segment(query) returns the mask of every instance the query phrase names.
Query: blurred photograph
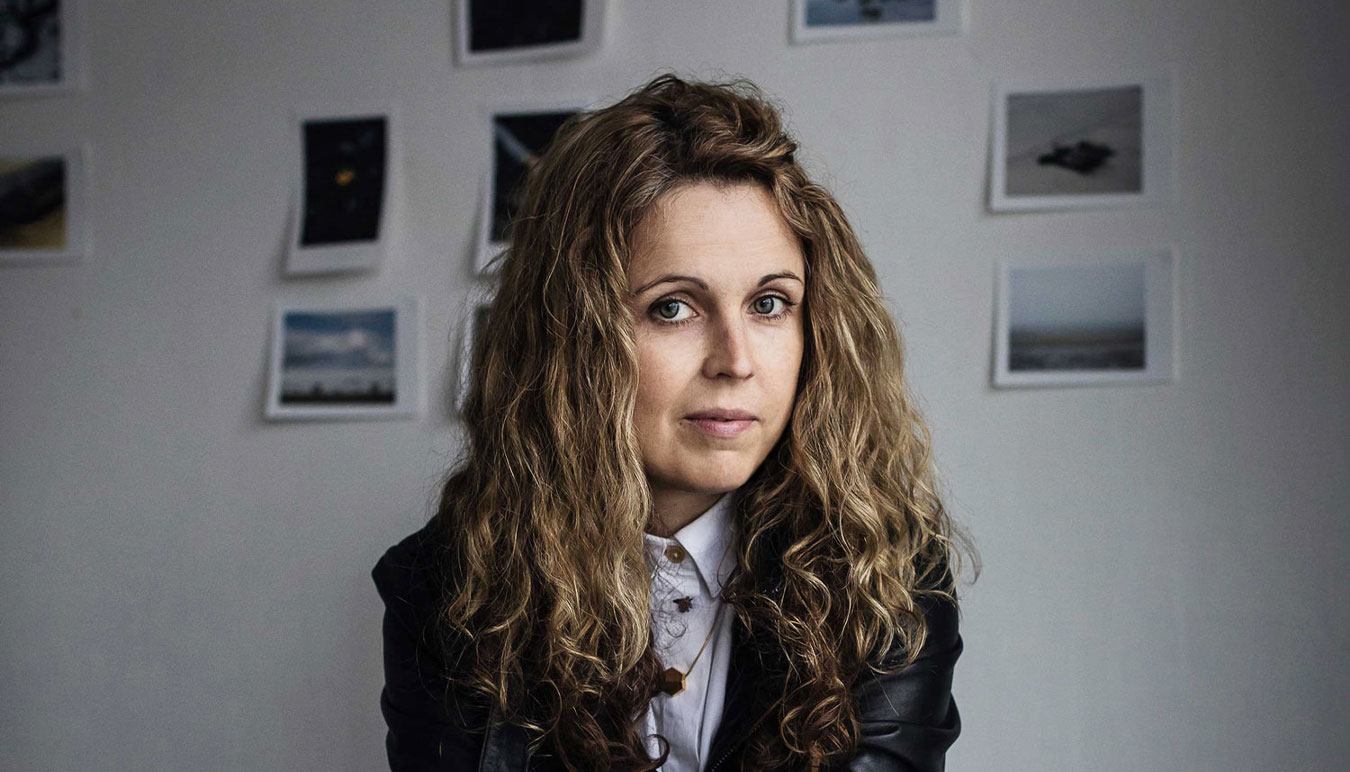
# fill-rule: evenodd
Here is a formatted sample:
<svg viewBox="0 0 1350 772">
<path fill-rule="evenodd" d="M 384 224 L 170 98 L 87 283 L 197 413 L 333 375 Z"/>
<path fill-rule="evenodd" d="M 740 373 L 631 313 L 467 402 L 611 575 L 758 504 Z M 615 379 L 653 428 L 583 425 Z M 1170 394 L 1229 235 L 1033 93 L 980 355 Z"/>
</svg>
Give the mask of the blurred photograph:
<svg viewBox="0 0 1350 772">
<path fill-rule="evenodd" d="M 78 258 L 84 255 L 86 245 L 84 237 L 85 224 L 79 204 L 82 187 L 81 151 L 70 151 L 65 153 L 19 154 L 0 153 L 0 262 L 29 262 Z"/>
<path fill-rule="evenodd" d="M 959 32 L 961 27 L 961 8 L 959 0 L 793 0 L 793 42 L 950 33 Z"/>
<path fill-rule="evenodd" d="M 287 263 L 288 273 L 322 273 L 376 268 L 382 258 L 389 196 L 392 147 L 390 115 L 380 114 L 299 117 L 300 160 L 298 181 L 299 205 Z"/>
<path fill-rule="evenodd" d="M 492 158 L 480 236 L 477 267 L 480 272 L 488 270 L 492 258 L 506 246 L 509 225 L 520 206 L 520 196 L 525 175 L 567 119 L 578 112 L 578 108 L 549 108 L 494 113 L 491 118 Z"/>
<path fill-rule="evenodd" d="M 1153 201 L 1165 193 L 1169 164 L 1170 123 L 1165 109 L 1167 88 L 1162 80 L 1097 86 L 1001 89 L 997 96 L 991 209 L 1069 208 L 1118 205 Z"/>
<path fill-rule="evenodd" d="M 1044 385 L 1108 381 L 1165 379 L 1171 375 L 1171 254 L 1158 254 L 1082 263 L 1033 263 L 1005 262 L 1001 279 L 1000 319 L 997 385 Z"/>
<path fill-rule="evenodd" d="M 304 123 L 305 204 L 300 243 L 304 247 L 376 240 L 379 236 L 384 194 L 387 157 L 386 136 L 386 119 L 381 117 L 345 120 L 311 120 Z"/>
<path fill-rule="evenodd" d="M 415 389 L 415 355 L 408 343 L 413 314 L 410 305 L 391 304 L 383 307 L 277 308 L 272 383 L 268 414 L 272 418 L 327 418 L 395 415 L 407 412 Z"/>
<path fill-rule="evenodd" d="M 67 173 L 65 159 L 59 156 L 18 158 L 0 156 L 0 250 L 60 250 L 66 246 L 66 191 Z"/>
<path fill-rule="evenodd" d="M 1006 146 L 1006 191 L 1009 196 L 1114 193 L 1139 193 L 1142 189 L 1142 87 L 1129 86 L 1120 88 L 1008 95 L 1007 107 L 1008 127 Z"/>
<path fill-rule="evenodd" d="M 456 59 L 462 65 L 485 64 L 563 57 L 583 54 L 597 48 L 603 23 L 604 0 L 457 0 L 457 32 Z"/>
<path fill-rule="evenodd" d="M 0 96 L 39 93 L 67 88 L 72 83 L 73 0 L 8 0 L 0 3 Z"/>
</svg>

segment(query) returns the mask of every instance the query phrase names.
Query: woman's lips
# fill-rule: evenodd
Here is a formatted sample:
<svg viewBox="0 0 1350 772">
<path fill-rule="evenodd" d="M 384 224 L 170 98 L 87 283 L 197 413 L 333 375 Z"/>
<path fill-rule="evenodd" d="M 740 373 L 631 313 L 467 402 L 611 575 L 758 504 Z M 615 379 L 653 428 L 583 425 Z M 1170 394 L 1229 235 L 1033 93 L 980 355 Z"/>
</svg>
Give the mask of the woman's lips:
<svg viewBox="0 0 1350 772">
<path fill-rule="evenodd" d="M 698 418 L 685 418 L 687 422 L 698 429 L 712 436 L 728 438 L 737 436 L 744 432 L 754 421 L 753 419 L 725 420 Z"/>
</svg>

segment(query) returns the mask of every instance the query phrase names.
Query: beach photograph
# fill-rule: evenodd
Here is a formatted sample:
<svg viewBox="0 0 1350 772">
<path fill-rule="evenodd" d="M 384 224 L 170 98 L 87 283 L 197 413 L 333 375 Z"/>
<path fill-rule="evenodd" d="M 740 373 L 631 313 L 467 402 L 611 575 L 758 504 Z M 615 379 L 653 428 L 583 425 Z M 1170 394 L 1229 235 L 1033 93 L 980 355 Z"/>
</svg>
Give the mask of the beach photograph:
<svg viewBox="0 0 1350 772">
<path fill-rule="evenodd" d="M 393 405 L 397 392 L 395 334 L 396 310 L 389 308 L 348 311 L 291 311 L 284 314 L 284 347 L 282 359 L 280 402 L 285 405 Z"/>
</svg>

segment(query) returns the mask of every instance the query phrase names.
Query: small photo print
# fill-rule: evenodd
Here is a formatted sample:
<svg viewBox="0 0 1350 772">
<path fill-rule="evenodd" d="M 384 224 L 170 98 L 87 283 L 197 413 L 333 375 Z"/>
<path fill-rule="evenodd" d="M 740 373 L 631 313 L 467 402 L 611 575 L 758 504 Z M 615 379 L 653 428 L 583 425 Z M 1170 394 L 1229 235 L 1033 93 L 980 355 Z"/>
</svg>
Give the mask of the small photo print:
<svg viewBox="0 0 1350 772">
<path fill-rule="evenodd" d="M 457 0 L 456 59 L 463 65 L 535 60 L 584 54 L 597 48 L 603 24 L 604 0 Z"/>
<path fill-rule="evenodd" d="M 274 338 L 269 400 L 266 413 L 268 418 L 348 418 L 406 416 L 415 413 L 417 389 L 415 338 L 415 302 L 407 300 L 382 306 L 277 307 L 274 312 Z"/>
<path fill-rule="evenodd" d="M 527 174 L 564 123 L 581 108 L 549 108 L 545 109 L 497 112 L 490 117 L 493 146 L 491 167 L 486 187 L 488 192 L 483 214 L 476 269 L 481 273 L 490 270 L 490 260 L 505 248 L 508 238 L 508 228 L 520 207 L 522 187 Z"/>
<path fill-rule="evenodd" d="M 66 89 L 73 84 L 75 0 L 6 0 L 0 3 L 0 95 L 38 94 Z"/>
<path fill-rule="evenodd" d="M 998 95 L 991 209 L 1054 209 L 1143 203 L 1163 197 L 1170 168 L 1170 134 L 1165 81 L 1036 89 L 1001 89 Z"/>
<path fill-rule="evenodd" d="M 1171 380 L 1173 368 L 1172 260 L 1170 250 L 1090 262 L 1042 262 L 1004 261 L 1001 272 L 995 386 L 1067 385 L 1106 382 Z"/>
<path fill-rule="evenodd" d="M 81 151 L 31 154 L 6 154 L 0 150 L 0 263 L 28 263 L 82 258 L 87 250 L 84 236 L 85 224 L 80 203 L 83 197 L 83 164 Z"/>
<path fill-rule="evenodd" d="M 382 257 L 389 196 L 392 146 L 390 115 L 386 114 L 299 118 L 299 206 L 288 253 L 287 272 L 294 274 L 363 270 L 377 267 Z"/>
<path fill-rule="evenodd" d="M 960 0 L 793 0 L 793 40 L 798 43 L 855 38 L 869 38 L 914 35 L 959 33 L 962 25 Z"/>
</svg>

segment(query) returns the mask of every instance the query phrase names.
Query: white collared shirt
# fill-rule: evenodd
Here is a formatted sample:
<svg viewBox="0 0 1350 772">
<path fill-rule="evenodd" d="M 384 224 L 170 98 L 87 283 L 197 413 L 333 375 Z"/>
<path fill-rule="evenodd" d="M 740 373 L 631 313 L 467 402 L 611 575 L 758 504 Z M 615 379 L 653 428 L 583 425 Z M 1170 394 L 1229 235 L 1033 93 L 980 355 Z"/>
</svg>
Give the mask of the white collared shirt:
<svg viewBox="0 0 1350 772">
<path fill-rule="evenodd" d="M 735 567 L 735 525 L 732 509 L 738 490 L 723 495 L 711 508 L 668 538 L 645 533 L 648 563 L 652 570 L 652 629 L 654 649 L 663 664 L 686 672 L 707 638 L 707 645 L 686 677 L 684 690 L 672 696 L 660 691 L 653 699 L 638 726 L 647 739 L 649 753 L 655 758 L 660 750 L 654 735 L 660 732 L 671 744 L 668 760 L 660 769 L 664 772 L 700 772 L 707 764 L 711 743 L 722 717 L 731 652 L 734 610 L 720 601 L 720 591 Z"/>
</svg>

